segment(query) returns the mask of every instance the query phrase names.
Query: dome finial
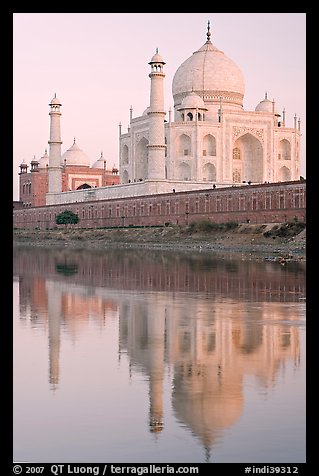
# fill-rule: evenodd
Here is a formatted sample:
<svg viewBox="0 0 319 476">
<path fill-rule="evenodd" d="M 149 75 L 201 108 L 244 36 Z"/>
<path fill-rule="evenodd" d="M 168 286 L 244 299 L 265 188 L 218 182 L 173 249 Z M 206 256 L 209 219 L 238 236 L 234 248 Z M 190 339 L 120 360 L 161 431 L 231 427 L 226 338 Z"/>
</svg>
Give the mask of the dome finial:
<svg viewBox="0 0 319 476">
<path fill-rule="evenodd" d="M 210 28 L 210 20 L 208 20 L 207 29 L 207 42 L 210 42 L 210 35 L 211 37 Z"/>
<path fill-rule="evenodd" d="M 267 90 L 265 93 L 265 98 L 267 101 Z"/>
</svg>

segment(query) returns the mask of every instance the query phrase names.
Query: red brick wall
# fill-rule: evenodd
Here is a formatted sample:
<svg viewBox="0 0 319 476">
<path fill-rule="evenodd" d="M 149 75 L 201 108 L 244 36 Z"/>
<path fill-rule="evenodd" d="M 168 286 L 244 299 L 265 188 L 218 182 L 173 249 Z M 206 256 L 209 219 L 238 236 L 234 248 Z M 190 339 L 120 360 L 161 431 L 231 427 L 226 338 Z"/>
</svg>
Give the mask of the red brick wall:
<svg viewBox="0 0 319 476">
<path fill-rule="evenodd" d="M 168 223 L 184 225 L 195 221 L 208 220 L 218 223 L 233 221 L 239 223 L 270 223 L 291 221 L 295 219 L 306 221 L 306 181 L 249 185 L 210 189 L 199 191 L 171 193 L 138 197 L 134 197 L 48 206 L 14 211 L 14 227 L 21 228 L 55 228 L 55 216 L 61 212 L 67 209 L 77 213 L 80 219 L 76 226 L 82 228 L 112 227 L 123 226 L 153 226 Z"/>
<path fill-rule="evenodd" d="M 48 188 L 48 176 L 46 172 L 33 172 L 25 173 L 20 175 L 20 201 L 22 201 L 25 206 L 37 207 L 38 206 L 45 206 L 46 200 L 46 195 Z M 27 204 L 31 203 L 31 205 Z"/>
<path fill-rule="evenodd" d="M 31 207 L 45 206 L 46 202 L 46 195 L 48 191 L 48 170 L 41 169 L 38 171 L 19 174 L 20 191 L 19 200 L 23 202 L 24 206 Z M 114 174 L 109 170 L 104 171 L 103 169 L 94 169 L 87 167 L 67 166 L 62 173 L 62 191 L 68 191 L 69 174 L 85 174 L 88 180 L 90 179 L 90 175 L 99 175 L 101 178 L 100 185 L 105 186 L 119 184 L 120 182 L 120 178 L 118 174 Z M 72 190 L 77 189 L 76 180 L 73 178 Z M 99 186 L 98 179 L 94 179 L 95 186 Z M 85 178 L 80 182 L 85 183 Z"/>
</svg>

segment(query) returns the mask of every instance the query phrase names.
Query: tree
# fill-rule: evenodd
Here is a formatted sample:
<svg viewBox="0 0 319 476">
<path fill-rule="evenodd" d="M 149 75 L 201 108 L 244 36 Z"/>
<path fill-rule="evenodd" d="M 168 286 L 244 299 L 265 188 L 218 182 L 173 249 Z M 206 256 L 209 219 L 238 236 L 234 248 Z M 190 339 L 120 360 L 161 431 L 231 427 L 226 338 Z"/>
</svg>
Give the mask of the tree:
<svg viewBox="0 0 319 476">
<path fill-rule="evenodd" d="M 56 224 L 66 224 L 64 225 L 70 224 L 74 224 L 78 223 L 79 219 L 79 216 L 75 213 L 69 210 L 65 210 L 57 215 L 56 218 Z"/>
</svg>

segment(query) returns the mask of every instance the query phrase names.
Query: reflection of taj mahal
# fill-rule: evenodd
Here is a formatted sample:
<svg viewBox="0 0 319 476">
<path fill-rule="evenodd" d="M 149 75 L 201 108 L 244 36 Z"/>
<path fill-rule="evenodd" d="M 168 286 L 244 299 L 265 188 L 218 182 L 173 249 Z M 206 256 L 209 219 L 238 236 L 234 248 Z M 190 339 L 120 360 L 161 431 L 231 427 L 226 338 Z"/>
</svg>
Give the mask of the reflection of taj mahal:
<svg viewBox="0 0 319 476">
<path fill-rule="evenodd" d="M 109 319 L 119 319 L 119 353 L 120 365 L 128 364 L 131 372 L 140 373 L 147 377 L 149 388 L 149 430 L 157 435 L 165 430 L 164 398 L 165 386 L 164 380 L 169 370 L 172 379 L 171 404 L 176 420 L 186 426 L 205 448 L 208 459 L 210 450 L 223 435 L 225 429 L 235 424 L 241 416 L 244 406 L 243 381 L 246 376 L 255 377 L 265 391 L 275 385 L 278 369 L 284 369 L 285 361 L 290 360 L 298 367 L 300 357 L 299 330 L 292 322 L 300 317 L 298 307 L 289 307 L 289 322 L 287 322 L 287 302 L 274 302 L 260 301 L 256 307 L 256 301 L 238 300 L 234 309 L 234 302 L 231 297 L 220 303 L 212 297 L 198 300 L 188 299 L 186 294 L 159 291 L 155 293 L 143 293 L 143 300 L 139 292 L 122 294 L 113 288 L 90 288 L 90 293 L 84 283 L 71 283 L 66 287 L 58 276 L 48 279 L 37 275 L 43 264 L 33 274 L 25 275 L 20 284 L 20 309 L 30 307 L 31 323 L 40 318 L 48 330 L 49 348 L 49 380 L 53 389 L 59 386 L 59 367 L 61 339 L 61 325 L 65 327 L 75 340 L 79 332 L 84 331 L 88 321 L 93 318 L 103 328 Z M 279 289 L 274 280 L 272 286 L 274 292 Z M 87 273 L 87 283 L 91 282 L 91 273 Z M 114 277 L 117 268 L 111 268 Z M 275 317 L 276 325 L 271 324 Z M 230 281 L 233 274 L 230 269 Z"/>
<path fill-rule="evenodd" d="M 234 313 L 232 301 L 211 307 L 211 302 L 203 303 L 179 302 L 179 311 L 172 313 L 166 296 L 162 295 L 145 302 L 132 302 L 126 301 L 120 305 L 120 351 L 127 351 L 132 368 L 148 376 L 150 405 L 149 414 L 150 431 L 158 432 L 163 430 L 165 418 L 163 410 L 164 377 L 168 367 L 172 367 L 172 405 L 176 419 L 189 428 L 207 450 L 222 436 L 224 429 L 233 425 L 239 418 L 243 410 L 243 378 L 247 375 L 253 375 L 264 388 L 271 387 L 275 381 L 275 375 L 286 359 L 291 359 L 298 366 L 299 352 L 299 338 L 298 329 L 292 326 L 260 326 L 261 321 L 266 321 L 274 312 L 277 319 L 283 319 L 285 314 L 284 307 L 267 303 L 261 304 L 257 319 L 254 310 L 254 321 L 248 326 L 246 320 L 250 313 L 250 303 L 242 303 L 236 310 L 237 321 L 232 320 Z"/>
</svg>

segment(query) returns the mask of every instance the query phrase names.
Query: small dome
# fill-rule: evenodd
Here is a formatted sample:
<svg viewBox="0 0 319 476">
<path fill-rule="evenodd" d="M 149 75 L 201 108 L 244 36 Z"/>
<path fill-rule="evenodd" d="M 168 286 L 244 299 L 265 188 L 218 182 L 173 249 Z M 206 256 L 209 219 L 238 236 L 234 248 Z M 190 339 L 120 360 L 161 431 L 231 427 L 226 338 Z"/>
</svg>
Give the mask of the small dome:
<svg viewBox="0 0 319 476">
<path fill-rule="evenodd" d="M 51 99 L 50 105 L 60 105 L 61 107 L 61 102 L 56 96 L 56 94 L 52 100 Z"/>
<path fill-rule="evenodd" d="M 207 109 L 204 102 L 202 98 L 194 92 L 191 92 L 190 94 L 185 97 L 182 101 L 180 108 L 178 108 L 178 110 L 185 109 L 203 109 L 207 110 Z"/>
<path fill-rule="evenodd" d="M 158 50 L 156 50 L 156 52 L 153 56 L 149 64 L 154 63 L 161 63 L 165 64 L 165 63 L 162 57 L 161 56 L 158 52 Z"/>
<path fill-rule="evenodd" d="M 258 112 L 262 112 L 273 113 L 273 102 L 268 99 L 266 97 L 256 106 L 255 111 Z"/>
<path fill-rule="evenodd" d="M 39 168 L 46 168 L 46 167 L 49 163 L 49 155 L 47 154 L 47 150 L 45 150 L 45 154 L 40 158 L 39 163 Z"/>
<path fill-rule="evenodd" d="M 144 111 L 142 115 L 145 116 L 143 115 L 148 115 L 149 110 L 150 112 L 150 107 L 151 106 L 147 107 Z"/>
<path fill-rule="evenodd" d="M 68 166 L 74 165 L 79 166 L 89 166 L 89 160 L 87 156 L 77 145 L 74 139 L 74 142 L 72 146 L 62 155 L 62 165 L 66 164 Z"/>
<path fill-rule="evenodd" d="M 99 159 L 93 163 L 92 168 L 95 168 L 104 169 L 104 162 L 106 162 L 106 161 L 103 156 L 103 154 L 101 151 L 101 155 Z"/>
</svg>

